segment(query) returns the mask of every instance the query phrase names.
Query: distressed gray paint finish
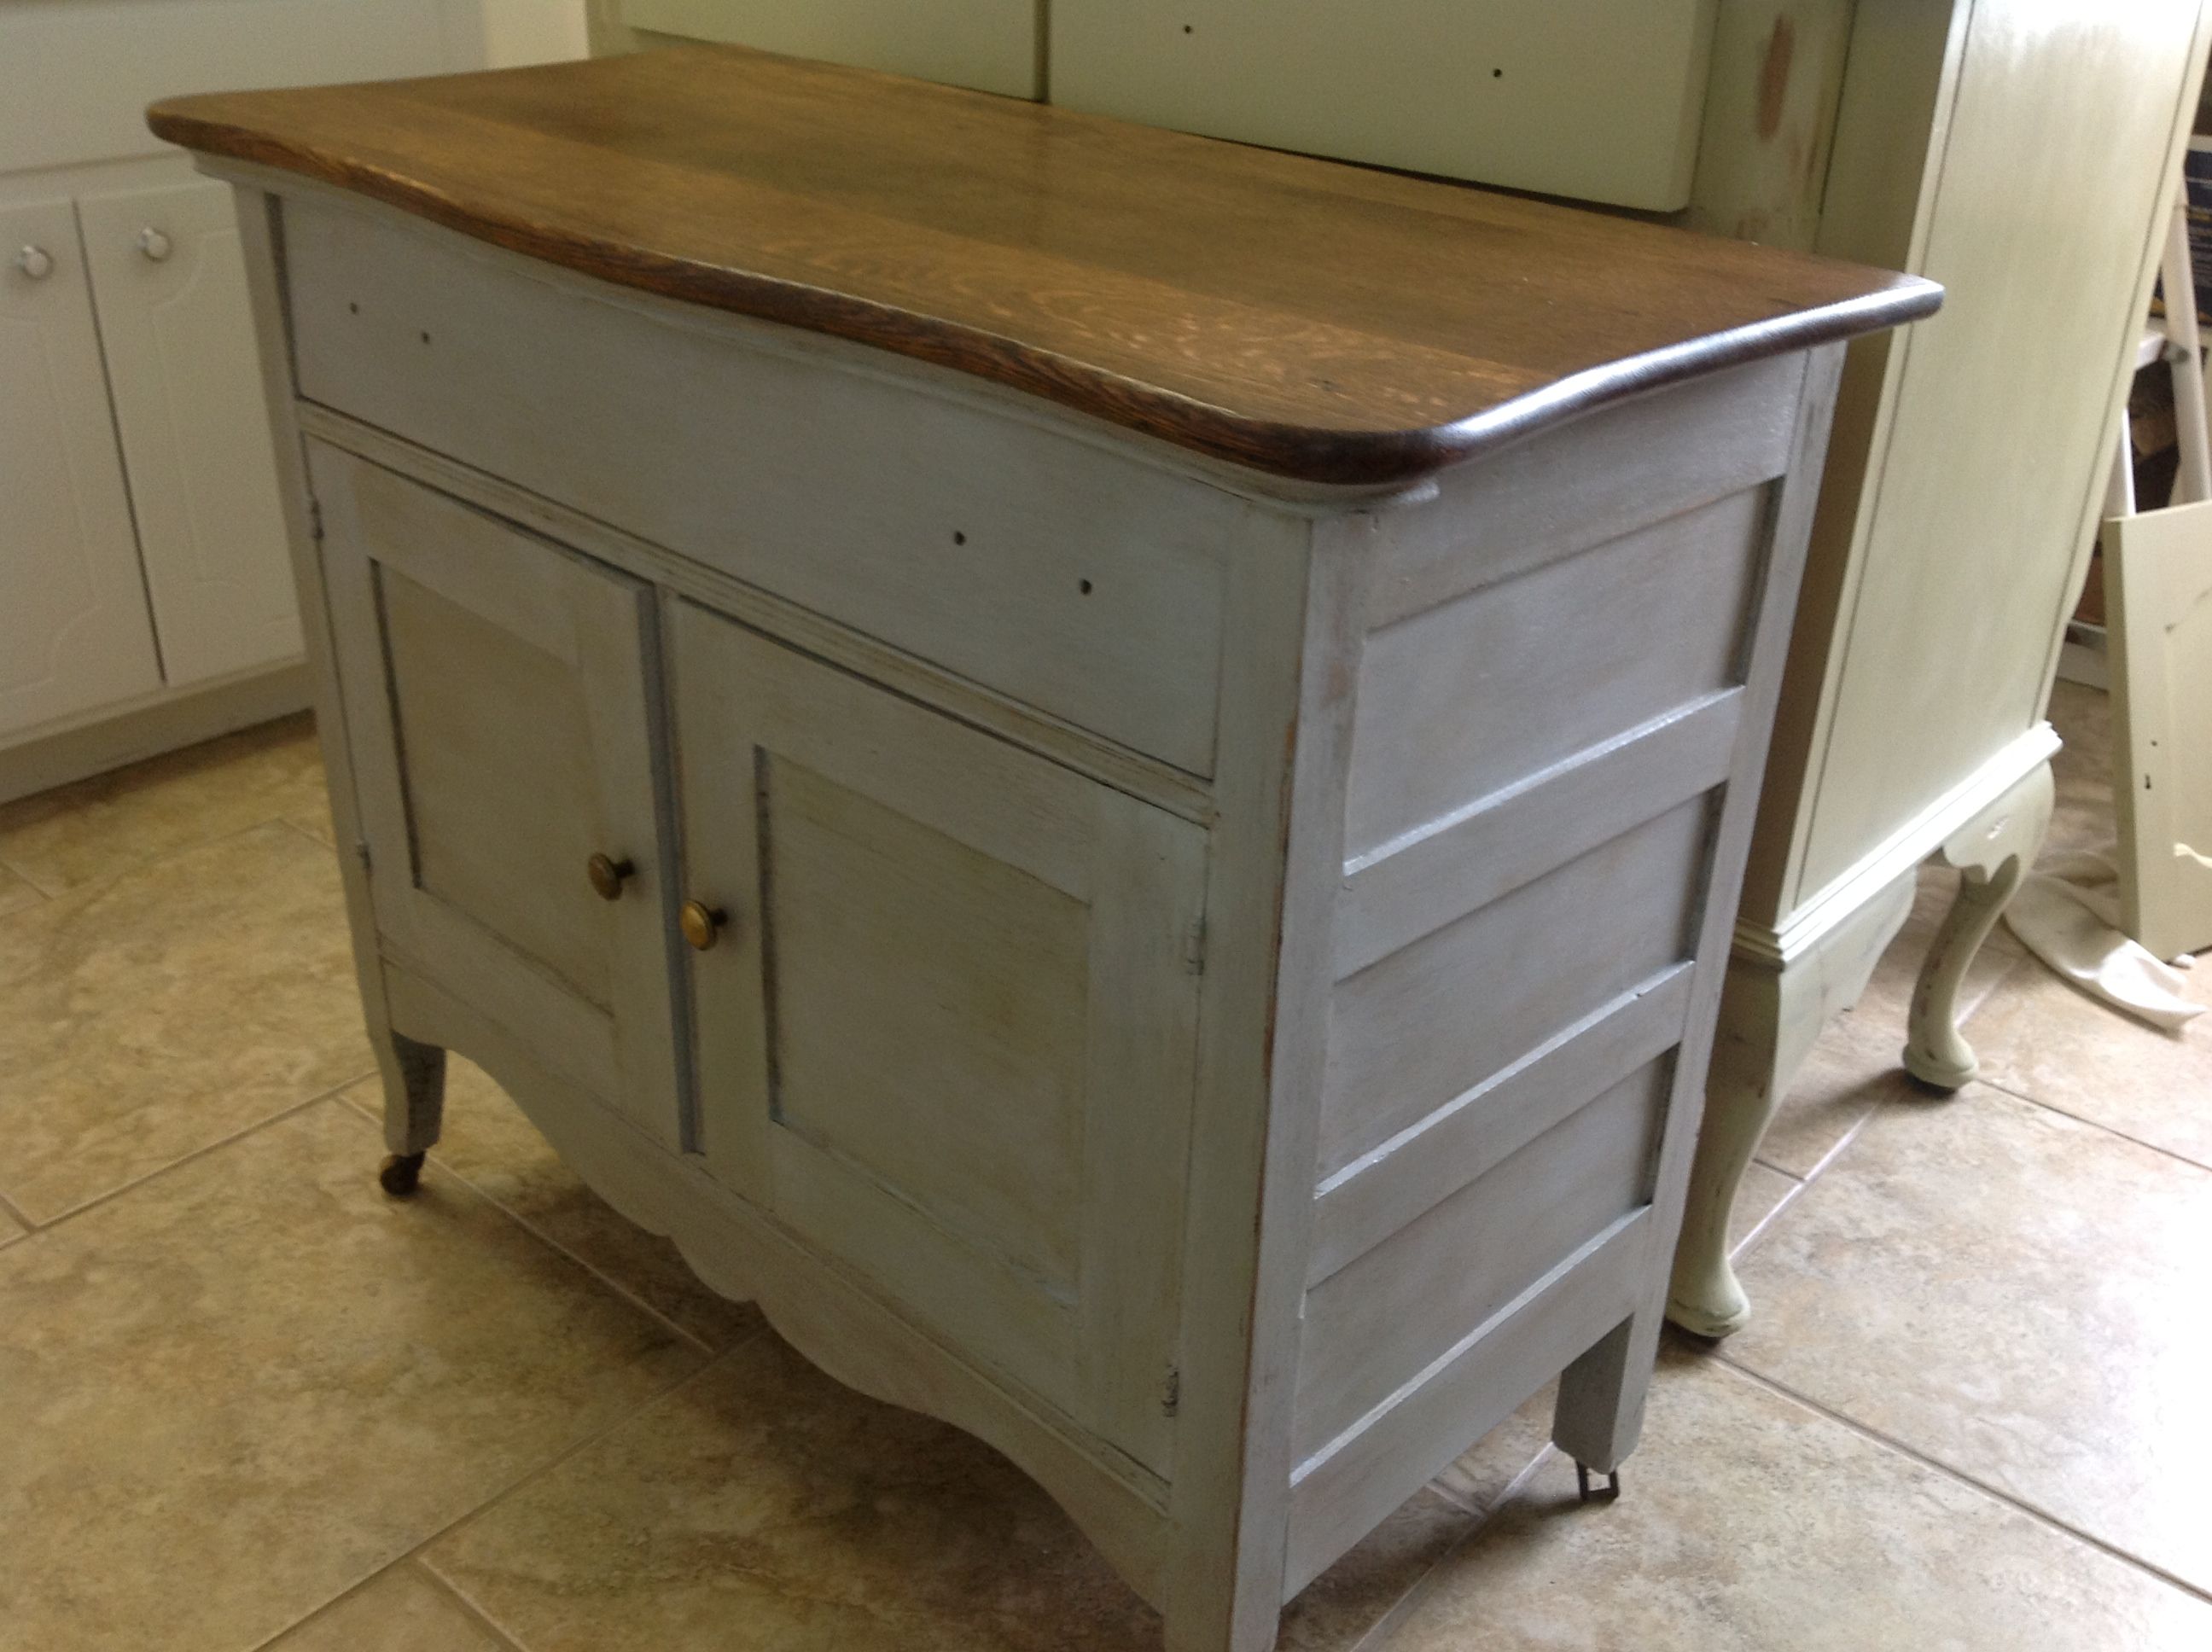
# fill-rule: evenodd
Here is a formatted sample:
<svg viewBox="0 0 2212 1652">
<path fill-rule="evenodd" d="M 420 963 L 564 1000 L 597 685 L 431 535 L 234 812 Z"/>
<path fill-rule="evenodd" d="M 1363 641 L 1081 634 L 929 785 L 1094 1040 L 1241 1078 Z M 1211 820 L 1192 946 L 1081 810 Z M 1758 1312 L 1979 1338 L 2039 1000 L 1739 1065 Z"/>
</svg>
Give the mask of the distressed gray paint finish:
<svg viewBox="0 0 2212 1652">
<path fill-rule="evenodd" d="M 258 246 L 264 328 L 313 400 L 270 375 L 283 440 L 310 427 L 322 531 L 295 522 L 313 634 L 334 637 L 320 690 L 349 823 L 378 847 L 352 895 L 372 1027 L 395 1050 L 459 1049 L 499 1077 L 588 1181 L 847 1382 L 975 1431 L 1034 1473 L 1165 1617 L 1175 1652 L 1260 1652 L 1282 1603 L 1474 1437 L 1565 1370 L 1560 1438 L 1601 1467 L 1632 1449 L 1680 1202 L 1723 954 L 1835 373 L 1833 348 L 1709 376 L 1559 427 L 1409 496 L 1298 495 L 969 383 L 489 256 L 295 179 L 264 203 L 247 172 L 250 215 L 301 234 Z M 839 410 L 841 448 L 710 467 L 697 434 L 769 383 Z M 1544 681 L 1502 724 L 1451 716 L 1492 693 L 1482 662 L 1507 646 Z M 988 525 L 970 574 L 923 578 L 900 555 L 962 522 Z M 634 863 L 619 898 L 603 902 L 573 860 L 591 839 Z M 436 1118 L 394 1060 L 395 1144 L 420 1147 Z M 696 899 L 720 915 L 708 950 L 677 939 L 677 908 Z M 483 847 L 538 778 L 508 862 Z M 373 291 L 406 361 L 347 309 Z"/>
</svg>

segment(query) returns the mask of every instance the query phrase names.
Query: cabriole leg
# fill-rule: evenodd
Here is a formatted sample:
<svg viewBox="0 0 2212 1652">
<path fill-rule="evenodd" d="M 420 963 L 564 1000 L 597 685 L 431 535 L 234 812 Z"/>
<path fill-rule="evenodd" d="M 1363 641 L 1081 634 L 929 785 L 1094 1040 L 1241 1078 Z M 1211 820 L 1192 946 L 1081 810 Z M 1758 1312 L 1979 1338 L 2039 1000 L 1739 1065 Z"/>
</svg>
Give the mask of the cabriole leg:
<svg viewBox="0 0 2212 1652">
<path fill-rule="evenodd" d="M 1741 1327 L 1751 1310 L 1729 1259 L 1734 1202 L 1774 1113 L 1829 1017 L 1857 1000 L 1885 949 L 1909 916 L 1917 881 L 1908 873 L 1791 954 L 1787 960 L 1739 954 L 1729 960 L 1707 1082 L 1706 1104 L 1675 1259 L 1667 1316 L 1694 1335 L 1719 1339 Z"/>
<path fill-rule="evenodd" d="M 387 1033 L 386 1054 L 381 1064 L 385 1090 L 385 1136 L 390 1153 L 380 1170 L 380 1183 L 387 1193 L 402 1197 L 415 1191 L 426 1151 L 438 1139 L 441 1124 L 447 1053 L 441 1047 L 422 1043 L 394 1031 Z"/>
<path fill-rule="evenodd" d="M 1976 1076 L 1978 1060 L 1958 1029 L 1958 994 L 1972 961 L 2041 847 L 2052 811 L 2055 784 L 2046 762 L 1972 820 L 1942 845 L 1937 856 L 1962 874 L 1956 896 L 1931 945 L 1913 995 L 1902 1063 L 1916 1078 L 1941 1090 L 1955 1090 Z"/>
</svg>

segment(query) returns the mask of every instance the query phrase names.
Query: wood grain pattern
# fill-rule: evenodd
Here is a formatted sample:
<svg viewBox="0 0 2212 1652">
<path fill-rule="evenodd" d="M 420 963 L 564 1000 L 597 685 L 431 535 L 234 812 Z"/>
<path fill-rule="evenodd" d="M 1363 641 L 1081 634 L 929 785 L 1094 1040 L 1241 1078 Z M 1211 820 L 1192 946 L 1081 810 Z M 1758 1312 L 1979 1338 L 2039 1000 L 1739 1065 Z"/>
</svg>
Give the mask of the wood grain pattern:
<svg viewBox="0 0 2212 1652">
<path fill-rule="evenodd" d="M 1226 144 L 902 79 L 730 48 L 701 46 L 576 64 L 368 86 L 196 96 L 156 104 L 149 118 L 158 135 L 191 148 L 317 178 L 396 204 L 464 233 L 617 283 L 849 338 L 964 370 L 1210 455 L 1301 481 L 1371 484 L 1408 481 L 1600 404 L 1725 367 L 1893 325 L 1933 311 L 1941 289 L 1924 281 L 1481 191 Z"/>
</svg>

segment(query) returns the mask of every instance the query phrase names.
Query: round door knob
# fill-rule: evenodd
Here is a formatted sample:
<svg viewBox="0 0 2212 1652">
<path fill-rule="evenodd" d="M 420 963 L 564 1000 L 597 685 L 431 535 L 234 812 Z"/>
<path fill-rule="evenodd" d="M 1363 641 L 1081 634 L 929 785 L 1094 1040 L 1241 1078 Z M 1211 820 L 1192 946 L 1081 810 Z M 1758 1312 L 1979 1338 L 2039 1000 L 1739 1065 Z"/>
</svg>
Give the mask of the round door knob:
<svg viewBox="0 0 2212 1652">
<path fill-rule="evenodd" d="M 611 902 L 620 897 L 625 881 L 636 871 L 634 862 L 627 858 L 615 859 L 604 853 L 593 853 L 587 861 L 586 872 L 592 888 L 601 898 Z"/>
<path fill-rule="evenodd" d="M 52 257 L 45 249 L 35 245 L 25 245 L 20 248 L 13 261 L 17 268 L 28 278 L 33 280 L 45 279 L 51 272 L 54 264 Z"/>
<path fill-rule="evenodd" d="M 155 262 L 165 261 L 171 256 L 173 246 L 170 237 L 160 229 L 149 226 L 141 229 L 137 237 L 137 244 L 143 255 L 149 260 Z"/>
<path fill-rule="evenodd" d="M 711 908 L 695 899 L 684 902 L 679 909 L 679 927 L 684 938 L 694 949 L 704 951 L 713 946 L 728 915 L 721 909 Z"/>
</svg>

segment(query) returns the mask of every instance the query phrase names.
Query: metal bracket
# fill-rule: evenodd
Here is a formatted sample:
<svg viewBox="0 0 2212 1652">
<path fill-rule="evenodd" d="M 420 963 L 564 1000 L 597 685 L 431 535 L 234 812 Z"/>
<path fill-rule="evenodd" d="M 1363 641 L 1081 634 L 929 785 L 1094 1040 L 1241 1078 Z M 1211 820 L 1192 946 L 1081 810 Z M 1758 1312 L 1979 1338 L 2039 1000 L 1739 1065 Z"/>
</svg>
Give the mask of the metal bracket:
<svg viewBox="0 0 2212 1652">
<path fill-rule="evenodd" d="M 1592 1472 L 1588 1466 L 1577 1461 L 1576 1466 L 1579 1501 L 1584 1503 L 1591 1502 L 1594 1497 L 1591 1485 Z M 1595 1495 L 1597 1500 L 1608 1502 L 1619 1499 L 1621 1491 L 1620 1470 L 1616 1468 L 1606 1475 L 1606 1485 Z"/>
</svg>

